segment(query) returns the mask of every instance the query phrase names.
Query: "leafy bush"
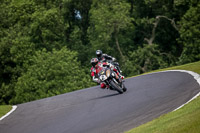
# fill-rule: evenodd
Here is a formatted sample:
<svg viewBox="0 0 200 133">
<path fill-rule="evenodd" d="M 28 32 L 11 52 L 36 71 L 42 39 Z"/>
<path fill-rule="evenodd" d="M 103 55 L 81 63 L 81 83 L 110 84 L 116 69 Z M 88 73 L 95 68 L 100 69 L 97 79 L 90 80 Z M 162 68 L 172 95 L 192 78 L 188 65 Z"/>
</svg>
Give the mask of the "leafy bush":
<svg viewBox="0 0 200 133">
<path fill-rule="evenodd" d="M 130 56 L 129 59 L 126 64 L 127 67 L 125 71 L 124 71 L 128 76 L 135 75 L 142 73 L 143 73 L 160 68 L 166 67 L 167 64 L 166 63 L 164 60 L 164 57 L 166 57 L 166 55 L 158 50 L 158 46 L 155 44 L 151 45 L 144 45 L 143 47 L 139 47 L 138 50 L 131 52 L 129 52 Z"/>
<path fill-rule="evenodd" d="M 28 69 L 26 73 L 25 73 L 19 78 L 17 83 L 15 87 L 16 94 L 15 98 L 10 102 L 14 103 L 19 103 L 26 102 L 38 99 L 56 95 L 68 92 L 75 90 L 81 89 L 86 87 L 91 86 L 92 82 L 89 82 L 90 78 L 88 74 L 87 76 L 84 71 L 81 67 L 79 62 L 76 60 L 77 53 L 69 51 L 68 49 L 64 47 L 60 50 L 55 50 L 54 48 L 52 52 L 48 52 L 44 49 L 40 51 L 36 52 L 36 54 L 32 59 L 33 65 L 31 65 Z"/>
</svg>

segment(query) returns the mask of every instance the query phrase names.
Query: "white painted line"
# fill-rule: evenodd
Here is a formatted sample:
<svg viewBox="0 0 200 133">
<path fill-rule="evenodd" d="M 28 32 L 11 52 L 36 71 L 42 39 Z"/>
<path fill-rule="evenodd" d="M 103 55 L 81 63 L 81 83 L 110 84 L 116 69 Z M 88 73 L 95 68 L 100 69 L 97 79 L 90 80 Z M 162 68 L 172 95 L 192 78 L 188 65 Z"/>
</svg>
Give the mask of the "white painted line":
<svg viewBox="0 0 200 133">
<path fill-rule="evenodd" d="M 158 73 L 167 72 L 171 72 L 169 71 L 174 72 L 172 71 L 179 72 L 184 72 L 189 74 L 192 75 L 199 85 L 200 85 L 200 75 L 194 72 L 185 70 L 167 70 L 165 71 L 158 72 L 148 73 L 151 74 Z M 180 106 L 174 110 L 172 111 L 175 111 L 181 108 L 185 105 L 187 104 L 199 96 L 200 96 L 200 91 L 199 93 L 195 95 L 195 96 L 185 103 Z"/>
<path fill-rule="evenodd" d="M 191 71 L 181 70 L 168 70 L 171 71 L 178 71 L 187 73 L 191 75 L 192 75 L 199 85 L 200 85 L 200 75 L 196 73 Z M 174 110 L 172 111 L 175 111 L 181 108 L 185 105 L 187 104 L 196 98 L 200 95 L 200 92 L 198 93 L 192 98 L 187 102 L 182 105 Z"/>
<path fill-rule="evenodd" d="M 198 94 L 194 96 L 194 97 L 184 104 L 172 111 L 175 111 L 181 108 L 185 105 L 187 104 L 196 98 L 200 95 L 200 91 Z"/>
<path fill-rule="evenodd" d="M 15 105 L 16 106 L 12 106 L 12 110 L 10 111 L 5 115 L 0 118 L 0 121 L 7 117 L 8 116 L 13 112 L 16 110 L 17 106 Z"/>
<path fill-rule="evenodd" d="M 176 71 L 188 73 L 188 74 L 192 75 L 199 85 L 200 85 L 200 75 L 196 73 L 191 71 L 181 70 L 167 70 L 170 71 Z M 175 111 L 181 108 L 185 105 L 187 104 L 196 98 L 200 95 L 200 91 L 199 93 L 195 95 L 195 96 L 185 103 L 174 110 L 172 111 Z M 166 72 L 168 71 L 163 71 Z"/>
</svg>

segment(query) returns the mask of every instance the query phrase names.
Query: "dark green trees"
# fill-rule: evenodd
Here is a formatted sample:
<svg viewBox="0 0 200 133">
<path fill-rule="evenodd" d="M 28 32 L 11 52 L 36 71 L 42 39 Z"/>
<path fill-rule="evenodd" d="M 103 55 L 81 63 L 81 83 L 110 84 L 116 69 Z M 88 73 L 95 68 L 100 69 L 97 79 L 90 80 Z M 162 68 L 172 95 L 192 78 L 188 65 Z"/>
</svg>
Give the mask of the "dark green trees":
<svg viewBox="0 0 200 133">
<path fill-rule="evenodd" d="M 200 60 L 200 2 L 194 1 L 193 0 L 190 4 L 190 8 L 189 9 L 186 13 L 182 18 L 180 22 L 180 27 L 181 25 L 180 31 L 180 35 L 179 42 L 182 46 L 183 44 L 183 51 L 181 55 L 179 63 L 180 62 L 181 64 L 185 63 L 192 62 Z"/>
<path fill-rule="evenodd" d="M 0 0 L 0 96 L 0 104 L 8 104 L 25 102 L 59 94 L 78 89 L 94 85 L 90 80 L 90 59 L 95 56 L 95 50 L 100 49 L 112 56 L 116 57 L 125 76 L 130 76 L 166 67 L 200 60 L 200 10 L 200 2 L 196 0 L 100 0 L 12 0 Z"/>
<path fill-rule="evenodd" d="M 15 97 L 11 102 L 13 103 L 17 103 L 26 102 L 38 99 L 52 96 L 72 91 L 84 88 L 91 86 L 91 82 L 89 82 L 90 77 L 89 76 L 91 75 L 86 75 L 80 64 L 77 60 L 77 53 L 68 50 L 68 49 L 64 47 L 60 50 L 55 50 L 54 48 L 52 52 L 48 52 L 44 49 L 40 51 L 39 51 L 35 53 L 37 54 L 32 57 L 31 61 L 33 65 L 29 66 L 29 67 L 26 73 L 22 74 L 22 75 L 18 80 L 15 87 L 16 96 Z"/>
</svg>

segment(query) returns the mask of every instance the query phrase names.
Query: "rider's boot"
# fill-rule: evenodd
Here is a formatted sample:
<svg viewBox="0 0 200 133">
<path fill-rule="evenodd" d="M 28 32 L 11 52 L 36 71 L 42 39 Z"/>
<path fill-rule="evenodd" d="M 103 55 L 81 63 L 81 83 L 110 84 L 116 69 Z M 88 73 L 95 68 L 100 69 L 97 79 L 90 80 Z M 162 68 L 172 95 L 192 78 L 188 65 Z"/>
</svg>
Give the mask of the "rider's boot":
<svg viewBox="0 0 200 133">
<path fill-rule="evenodd" d="M 117 72 L 117 75 L 122 79 L 126 78 L 122 75 L 120 74 L 122 73 Z"/>
<path fill-rule="evenodd" d="M 121 71 L 119 66 L 117 66 L 117 69 L 119 73 L 119 75 L 121 78 L 122 79 L 126 78 L 122 75 L 122 71 Z"/>
</svg>

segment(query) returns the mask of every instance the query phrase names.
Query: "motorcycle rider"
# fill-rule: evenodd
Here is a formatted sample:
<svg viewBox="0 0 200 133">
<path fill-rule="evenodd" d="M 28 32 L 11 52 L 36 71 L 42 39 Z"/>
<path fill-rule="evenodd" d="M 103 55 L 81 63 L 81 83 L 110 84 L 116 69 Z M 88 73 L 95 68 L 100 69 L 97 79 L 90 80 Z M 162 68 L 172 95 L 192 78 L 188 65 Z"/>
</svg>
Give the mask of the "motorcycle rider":
<svg viewBox="0 0 200 133">
<path fill-rule="evenodd" d="M 92 58 L 91 61 L 91 66 L 92 64 L 91 71 L 91 76 L 93 81 L 99 84 L 100 84 L 102 89 L 105 89 L 106 87 L 108 88 L 110 87 L 105 85 L 107 84 L 103 82 L 100 82 L 98 75 L 98 74 L 100 71 L 102 67 L 102 61 L 101 64 L 97 58 Z M 114 71 L 115 71 L 118 76 L 119 76 L 119 71 L 118 73 L 117 69 L 113 68 L 110 68 Z M 103 66 L 109 66 L 109 63 L 108 65 L 105 61 L 103 64 Z"/>
<path fill-rule="evenodd" d="M 105 54 L 103 54 L 101 50 L 96 50 L 96 55 L 99 61 L 106 62 L 108 60 L 114 61 L 117 60 L 113 57 L 109 55 Z"/>
<path fill-rule="evenodd" d="M 120 70 L 119 63 L 114 61 L 116 61 L 116 59 L 115 58 L 109 55 L 105 54 L 102 54 L 104 53 L 100 50 L 96 50 L 96 54 L 98 61 L 104 62 L 108 61 L 112 61 L 112 63 L 117 69 L 119 73 L 118 75 L 122 78 L 120 79 L 124 79 L 124 76 L 120 74 L 123 72 Z"/>
<path fill-rule="evenodd" d="M 97 71 L 100 66 L 98 64 L 99 61 L 98 58 L 92 58 L 91 61 L 91 66 L 92 64 L 91 71 L 91 76 L 93 81 L 99 84 L 100 84 L 100 81 L 98 77 L 98 71 Z M 102 82 L 101 84 L 101 88 L 104 89 L 106 88 L 106 84 Z"/>
</svg>

